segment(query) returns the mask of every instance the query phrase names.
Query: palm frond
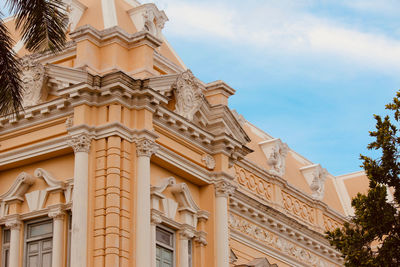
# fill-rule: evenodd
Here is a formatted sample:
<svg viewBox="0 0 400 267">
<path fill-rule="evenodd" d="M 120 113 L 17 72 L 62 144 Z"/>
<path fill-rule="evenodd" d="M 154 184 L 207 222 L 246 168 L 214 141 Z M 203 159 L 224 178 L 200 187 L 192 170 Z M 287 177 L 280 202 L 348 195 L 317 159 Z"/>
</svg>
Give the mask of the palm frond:
<svg viewBox="0 0 400 267">
<path fill-rule="evenodd" d="M 4 115 L 14 113 L 21 109 L 22 109 L 22 90 L 20 78 L 19 76 L 20 66 L 19 62 L 12 48 L 13 42 L 10 36 L 7 28 L 4 23 L 2 19 L 0 19 L 0 115 Z"/>
<path fill-rule="evenodd" d="M 22 39 L 24 41 L 26 49 L 32 52 L 42 51 L 46 49 L 50 49 L 54 52 L 60 51 L 63 47 L 66 41 L 66 30 L 68 21 L 64 4 L 62 0 L 6 0 L 12 14 L 15 14 L 16 29 L 21 29 Z"/>
</svg>

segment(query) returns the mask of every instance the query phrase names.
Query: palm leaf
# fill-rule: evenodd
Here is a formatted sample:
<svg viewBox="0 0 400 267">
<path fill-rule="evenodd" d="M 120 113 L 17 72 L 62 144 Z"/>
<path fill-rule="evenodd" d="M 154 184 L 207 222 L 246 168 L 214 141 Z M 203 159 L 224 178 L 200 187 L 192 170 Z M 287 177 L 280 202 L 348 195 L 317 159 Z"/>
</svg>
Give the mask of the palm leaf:
<svg viewBox="0 0 400 267">
<path fill-rule="evenodd" d="M 10 36 L 7 28 L 4 23 L 2 19 L 0 19 L 0 115 L 3 115 L 16 112 L 22 108 L 22 89 L 20 85 L 20 80 L 19 76 L 20 66 L 19 62 L 12 48 L 13 42 Z"/>
<path fill-rule="evenodd" d="M 52 50 L 53 52 L 60 51 L 63 47 L 66 41 L 66 31 L 68 20 L 66 13 L 65 6 L 62 0 L 6 0 L 6 3 L 9 7 L 12 14 L 15 14 L 16 29 L 21 29 L 22 39 L 24 41 L 26 49 L 32 52 L 42 51 L 46 49 Z"/>
</svg>

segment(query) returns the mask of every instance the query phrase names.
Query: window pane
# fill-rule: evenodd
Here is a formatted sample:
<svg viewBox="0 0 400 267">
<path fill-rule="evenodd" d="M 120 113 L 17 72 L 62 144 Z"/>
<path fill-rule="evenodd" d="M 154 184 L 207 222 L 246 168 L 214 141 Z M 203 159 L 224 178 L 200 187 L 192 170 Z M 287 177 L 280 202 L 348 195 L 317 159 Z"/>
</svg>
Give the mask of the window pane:
<svg viewBox="0 0 400 267">
<path fill-rule="evenodd" d="M 38 256 L 39 255 L 34 255 L 36 256 L 30 256 L 28 259 L 28 267 L 39 267 Z"/>
<path fill-rule="evenodd" d="M 52 241 L 51 239 L 49 240 L 44 240 L 42 243 L 42 251 L 51 250 L 52 248 Z"/>
<path fill-rule="evenodd" d="M 4 257 L 4 261 L 5 267 L 8 267 L 9 265 L 9 249 L 7 249 L 6 251 L 5 249 Z"/>
<path fill-rule="evenodd" d="M 29 243 L 28 246 L 28 252 L 31 253 L 37 253 L 39 250 L 39 243 L 37 242 L 33 242 L 35 243 Z"/>
<path fill-rule="evenodd" d="M 45 223 L 29 225 L 29 237 L 34 237 L 38 236 L 52 233 L 52 222 L 49 222 Z"/>
<path fill-rule="evenodd" d="M 173 246 L 172 239 L 173 234 L 171 233 L 158 228 L 157 227 L 156 235 L 156 239 L 157 241 L 172 247 Z"/>
<path fill-rule="evenodd" d="M 42 266 L 45 267 L 51 267 L 52 253 L 50 252 L 43 254 L 42 259 Z"/>
<path fill-rule="evenodd" d="M 10 242 L 10 229 L 5 229 L 3 232 L 3 244 L 11 243 Z"/>
</svg>

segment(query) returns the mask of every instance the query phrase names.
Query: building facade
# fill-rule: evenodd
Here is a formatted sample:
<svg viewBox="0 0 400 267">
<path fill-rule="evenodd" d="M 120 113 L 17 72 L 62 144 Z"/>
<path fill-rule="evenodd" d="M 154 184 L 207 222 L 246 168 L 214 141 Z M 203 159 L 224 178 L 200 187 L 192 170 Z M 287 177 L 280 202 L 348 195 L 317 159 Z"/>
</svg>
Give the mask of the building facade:
<svg viewBox="0 0 400 267">
<path fill-rule="evenodd" d="M 341 255 L 332 248 L 324 237 L 324 232 L 340 226 L 352 212 L 350 198 L 369 187 L 363 172 L 335 177 L 320 165 L 311 162 L 292 150 L 281 139 L 271 137 L 229 108 L 228 100 L 236 91 L 223 81 L 205 83 L 196 78 L 177 55 L 161 32 L 168 17 L 153 4 L 141 4 L 134 0 L 67 0 L 69 16 L 68 42 L 64 50 L 57 54 L 47 53 L 28 55 L 17 33 L 13 33 L 16 44 L 14 49 L 23 59 L 24 111 L 14 116 L 0 117 L 0 262 L 2 267 L 23 267 L 46 266 L 60 267 L 107 266 L 165 267 L 294 266 L 342 266 Z M 14 21 L 11 17 L 5 22 L 12 31 Z"/>
</svg>

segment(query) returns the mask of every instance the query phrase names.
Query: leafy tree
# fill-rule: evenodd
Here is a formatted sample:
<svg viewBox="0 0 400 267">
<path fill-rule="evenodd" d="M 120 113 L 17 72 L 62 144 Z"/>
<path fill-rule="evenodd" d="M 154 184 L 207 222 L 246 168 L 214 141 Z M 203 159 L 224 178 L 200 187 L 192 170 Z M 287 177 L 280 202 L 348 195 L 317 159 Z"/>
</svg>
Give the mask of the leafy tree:
<svg viewBox="0 0 400 267">
<path fill-rule="evenodd" d="M 387 115 L 382 120 L 381 116 L 375 115 L 376 123 L 376 130 L 370 132 L 370 136 L 374 138 L 374 141 L 368 145 L 368 149 L 378 151 L 380 156 L 376 159 L 361 155 L 363 162 L 363 167 L 369 180 L 369 189 L 366 195 L 360 193 L 353 199 L 351 204 L 355 210 L 355 215 L 351 219 L 349 223 L 345 223 L 343 228 L 328 232 L 326 236 L 332 245 L 341 252 L 345 260 L 345 266 L 400 266 L 400 211 L 399 207 L 400 199 L 400 150 L 399 152 L 400 138 L 397 126 L 400 119 L 400 90 L 392 102 L 386 105 L 386 109 L 392 113 L 392 116 Z M 394 201 L 388 202 L 386 186 L 390 187 L 394 189 Z"/>
<path fill-rule="evenodd" d="M 15 24 L 16 30 L 19 30 L 26 49 L 31 52 L 40 52 L 47 49 L 56 52 L 62 49 L 66 41 L 66 37 L 67 19 L 65 6 L 61 0 L 6 0 L 6 5 L 15 17 Z M 13 50 L 14 43 L 4 22 L 0 17 L 0 115 L 3 115 L 15 112 L 22 108 L 22 91 L 21 82 L 19 77 L 20 67 L 19 59 Z"/>
</svg>

